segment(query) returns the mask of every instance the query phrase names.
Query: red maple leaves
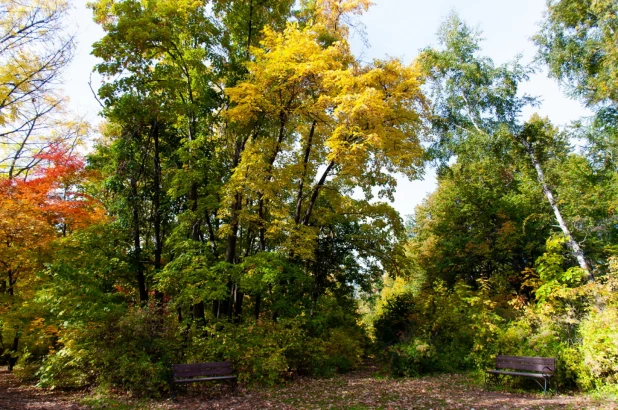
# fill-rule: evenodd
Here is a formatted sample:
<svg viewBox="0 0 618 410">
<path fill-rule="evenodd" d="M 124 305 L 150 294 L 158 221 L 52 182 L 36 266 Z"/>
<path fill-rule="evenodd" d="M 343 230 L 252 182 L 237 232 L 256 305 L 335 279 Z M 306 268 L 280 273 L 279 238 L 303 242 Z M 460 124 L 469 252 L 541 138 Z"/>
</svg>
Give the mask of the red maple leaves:
<svg viewBox="0 0 618 410">
<path fill-rule="evenodd" d="M 5 179 L 0 179 L 0 208 L 12 208 L 13 212 L 25 212 L 40 221 L 44 221 L 56 228 L 58 233 L 65 234 L 75 229 L 83 228 L 104 218 L 103 208 L 98 201 L 86 193 L 84 184 L 91 175 L 85 167 L 85 160 L 63 144 L 56 144 L 44 153 L 38 156 L 39 163 L 36 169 L 29 175 L 23 178 Z"/>
</svg>

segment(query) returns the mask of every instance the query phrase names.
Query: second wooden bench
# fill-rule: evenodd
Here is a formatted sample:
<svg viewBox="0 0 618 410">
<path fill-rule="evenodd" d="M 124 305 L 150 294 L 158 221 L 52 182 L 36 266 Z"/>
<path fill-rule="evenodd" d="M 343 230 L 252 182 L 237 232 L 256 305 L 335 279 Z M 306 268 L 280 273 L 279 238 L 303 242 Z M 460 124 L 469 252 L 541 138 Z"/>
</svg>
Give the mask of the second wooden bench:
<svg viewBox="0 0 618 410">
<path fill-rule="evenodd" d="M 237 383 L 237 376 L 233 374 L 232 364 L 229 362 L 206 362 L 208 363 L 186 364 L 172 364 L 172 377 L 171 392 L 172 400 L 174 397 L 174 384 L 179 383 L 188 383 L 204 381 L 231 381 L 236 388 Z"/>
<path fill-rule="evenodd" d="M 492 370 L 487 370 L 487 373 L 495 375 L 503 375 L 527 377 L 532 378 L 540 385 L 546 393 L 551 379 L 556 371 L 555 358 L 498 355 L 496 358 L 496 369 Z M 500 370 L 502 369 L 511 369 L 509 370 Z M 542 385 L 539 380 L 543 381 Z"/>
</svg>

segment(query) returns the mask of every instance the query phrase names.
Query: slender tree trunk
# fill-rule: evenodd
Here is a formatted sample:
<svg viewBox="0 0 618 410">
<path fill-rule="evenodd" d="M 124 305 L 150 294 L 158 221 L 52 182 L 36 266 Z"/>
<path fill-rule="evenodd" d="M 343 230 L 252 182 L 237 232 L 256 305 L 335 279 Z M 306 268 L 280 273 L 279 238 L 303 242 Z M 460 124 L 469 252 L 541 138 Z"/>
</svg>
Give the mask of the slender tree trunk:
<svg viewBox="0 0 618 410">
<path fill-rule="evenodd" d="M 153 164 L 153 196 L 154 230 L 155 249 L 154 250 L 154 269 L 156 273 L 162 268 L 163 237 L 161 227 L 161 188 L 162 190 L 161 175 L 160 148 L 160 131 L 158 122 L 155 120 L 152 125 L 152 131 L 154 141 Z M 155 298 L 159 306 L 162 306 L 164 298 L 163 293 L 157 290 L 155 293 Z"/>
<path fill-rule="evenodd" d="M 259 319 L 260 312 L 261 306 L 261 294 L 259 293 L 258 292 L 255 296 L 255 301 L 254 312 L 255 320 L 258 321 Z"/>
<path fill-rule="evenodd" d="M 141 247 L 140 220 L 139 214 L 137 180 L 132 177 L 130 183 L 131 187 L 132 205 L 133 232 L 134 252 L 137 274 L 137 278 L 140 302 L 145 303 L 148 298 L 143 264 L 141 260 L 142 256 Z"/>
<path fill-rule="evenodd" d="M 197 241 L 201 241 L 202 237 L 201 230 L 201 220 L 197 216 L 199 195 L 198 190 L 198 185 L 196 182 L 192 182 L 190 189 L 189 196 L 189 200 L 194 217 L 194 219 L 191 228 L 190 236 L 192 240 Z"/>
<path fill-rule="evenodd" d="M 238 192 L 235 194 L 234 201 L 231 208 L 231 218 L 230 223 L 231 229 L 227 239 L 226 256 L 225 261 L 231 264 L 235 263 L 236 255 L 236 248 L 238 232 L 238 214 L 242 208 L 242 193 Z M 239 165 L 241 156 L 249 137 L 248 136 L 241 141 L 237 141 L 233 160 L 232 169 L 235 169 Z"/>
<path fill-rule="evenodd" d="M 153 125 L 154 153 L 154 175 L 153 180 L 154 190 L 153 195 L 154 217 L 155 250 L 154 251 L 154 266 L 156 272 L 161 268 L 162 248 L 163 248 L 161 230 L 161 211 L 160 207 L 161 199 L 161 168 L 160 157 L 159 134 L 159 127 L 157 122 L 155 121 Z"/>
<path fill-rule="evenodd" d="M 308 225 L 309 223 L 313 208 L 318 197 L 320 189 L 324 186 L 327 177 L 330 172 L 336 163 L 332 159 L 323 173 L 317 185 L 315 186 L 303 220 L 303 225 Z"/>
<path fill-rule="evenodd" d="M 303 159 L 303 172 L 299 182 L 299 187 L 298 187 L 296 203 L 295 216 L 294 220 L 296 224 L 299 224 L 301 215 L 302 207 L 302 203 L 304 191 L 304 180 L 305 180 L 308 168 L 308 163 L 312 147 L 312 143 L 317 123 L 317 121 L 313 121 L 311 129 L 308 138 L 307 144 L 305 148 Z"/>
<path fill-rule="evenodd" d="M 19 345 L 19 333 L 17 329 L 11 345 L 12 346 L 8 349 L 8 353 L 4 356 L 7 358 L 8 366 L 8 370 L 12 372 L 17 360 L 16 356 Z M 7 273 L 8 275 L 8 284 L 7 293 L 11 299 L 14 295 L 14 288 L 16 281 L 14 277 L 14 273 L 10 268 Z"/>
<path fill-rule="evenodd" d="M 249 13 L 248 26 L 247 47 L 247 60 L 249 60 L 250 56 L 250 50 L 252 37 L 253 27 L 253 15 L 254 7 L 253 0 L 249 0 Z"/>
<path fill-rule="evenodd" d="M 16 281 L 14 277 L 14 273 L 12 269 L 8 269 L 7 273 L 8 279 L 8 285 L 7 292 L 11 298 L 14 296 L 14 286 Z"/>
<path fill-rule="evenodd" d="M 287 121 L 287 116 L 285 112 L 281 110 L 279 117 L 280 121 L 280 125 L 278 137 L 274 152 L 269 159 L 266 172 L 265 181 L 267 184 L 272 178 L 272 171 L 277 157 L 280 151 L 283 140 L 285 136 L 285 129 Z M 262 252 L 266 250 L 265 229 L 265 224 L 266 224 L 264 212 L 265 204 L 263 192 L 259 192 L 258 210 L 258 214 L 260 222 L 259 233 L 260 248 Z"/>
<path fill-rule="evenodd" d="M 199 195 L 198 190 L 198 185 L 196 182 L 192 182 L 189 194 L 189 199 L 194 218 L 191 228 L 190 236 L 193 241 L 201 241 L 202 236 L 201 231 L 201 221 L 197 216 Z M 193 314 L 194 318 L 200 325 L 205 326 L 206 322 L 205 313 L 205 306 L 203 301 L 200 301 L 192 306 Z"/>
<path fill-rule="evenodd" d="M 8 365 L 8 372 L 12 372 L 18 360 L 17 353 L 19 345 L 19 334 L 20 333 L 16 332 L 15 336 L 14 336 L 10 351 L 9 350 Z"/>
<path fill-rule="evenodd" d="M 239 224 L 238 215 L 242 208 L 242 203 L 243 197 L 241 192 L 235 193 L 234 201 L 231 208 L 230 232 L 228 236 L 227 241 L 225 261 L 230 264 L 235 264 L 237 259 L 236 255 L 237 249 Z M 233 282 L 229 280 L 228 287 L 228 298 L 224 301 L 219 301 L 213 309 L 216 307 L 218 314 L 230 317 L 234 316 L 234 311 L 242 309 L 242 300 L 238 302 L 239 295 Z M 241 156 L 244 150 L 250 134 L 241 141 L 237 141 L 233 160 L 232 169 L 236 169 L 240 162 Z M 258 135 L 257 132 L 253 135 Z"/>
<path fill-rule="evenodd" d="M 575 241 L 560 212 L 551 190 L 547 184 L 543 170 L 530 145 L 527 141 L 523 141 L 524 146 L 535 169 L 537 174 L 537 178 L 542 188 L 543 192 L 551 207 L 560 228 L 567 239 L 567 244 L 580 267 L 587 272 L 587 278 L 588 282 L 594 282 L 594 277 L 586 260 L 585 255 L 579 244 Z"/>
<path fill-rule="evenodd" d="M 236 285 L 235 289 L 234 308 L 233 313 L 233 317 L 234 323 L 240 323 L 240 322 L 242 315 L 242 311 L 244 296 L 244 294 L 240 289 L 239 285 Z"/>
<path fill-rule="evenodd" d="M 212 252 L 215 257 L 217 256 L 217 252 L 216 237 L 214 229 L 212 223 L 210 219 L 210 214 L 207 210 L 206 213 L 205 217 L 207 225 L 209 238 L 209 244 L 210 242 Z"/>
<path fill-rule="evenodd" d="M 263 195 L 261 193 L 258 203 L 258 216 L 260 224 L 258 231 L 258 235 L 260 246 L 260 251 L 266 251 L 265 226 L 264 203 Z"/>
<path fill-rule="evenodd" d="M 236 255 L 236 251 L 238 235 L 238 229 L 239 225 L 238 218 L 238 214 L 241 209 L 242 205 L 242 193 L 236 193 L 234 202 L 232 206 L 232 217 L 230 222 L 231 228 L 227 243 L 226 252 L 226 262 L 231 264 L 235 264 Z"/>
</svg>

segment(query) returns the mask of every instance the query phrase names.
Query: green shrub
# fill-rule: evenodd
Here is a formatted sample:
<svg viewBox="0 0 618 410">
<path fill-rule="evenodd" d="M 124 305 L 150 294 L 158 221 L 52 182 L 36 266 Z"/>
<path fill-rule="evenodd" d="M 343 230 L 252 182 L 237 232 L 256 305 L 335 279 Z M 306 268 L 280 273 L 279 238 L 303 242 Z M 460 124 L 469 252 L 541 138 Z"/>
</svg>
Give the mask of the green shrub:
<svg viewBox="0 0 618 410">
<path fill-rule="evenodd" d="M 314 338 L 316 346 L 323 346 L 323 356 L 315 355 L 312 359 L 314 363 L 314 373 L 321 375 L 328 376 L 334 373 L 344 373 L 356 368 L 360 365 L 364 353 L 363 342 L 363 336 L 358 330 L 349 328 L 337 328 L 329 330 L 329 337 L 322 341 Z"/>
<path fill-rule="evenodd" d="M 344 372 L 354 368 L 360 363 L 364 350 L 362 344 L 362 335 L 358 329 L 338 328 L 332 329 L 323 337 L 309 337 L 306 321 L 301 318 L 295 319 L 282 319 L 276 322 L 270 320 L 260 319 L 259 323 L 237 324 L 226 322 L 214 324 L 203 333 L 196 331 L 187 350 L 186 362 L 200 362 L 226 360 L 232 362 L 241 382 L 252 384 L 271 385 L 281 382 L 292 374 L 299 372 L 318 375 L 330 375 L 335 372 Z"/>
<path fill-rule="evenodd" d="M 433 287 L 415 295 L 407 293 L 397 295 L 382 308 L 382 314 L 374 323 L 374 332 L 379 354 L 389 366 L 391 374 L 401 376 L 411 376 L 434 372 L 456 372 L 484 366 L 494 354 L 493 346 L 500 330 L 499 326 L 502 320 L 493 310 L 495 303 L 490 300 L 484 291 L 475 291 L 460 282 L 454 289 L 447 289 L 442 282 L 436 282 Z"/>
<path fill-rule="evenodd" d="M 435 367 L 437 353 L 435 347 L 423 340 L 416 339 L 410 342 L 396 344 L 386 349 L 386 355 L 388 359 L 389 370 L 392 376 L 414 377 L 434 371 Z"/>
<path fill-rule="evenodd" d="M 271 385 L 282 381 L 293 368 L 298 365 L 295 361 L 299 357 L 302 350 L 301 343 L 305 336 L 299 320 L 286 319 L 278 322 L 267 320 L 262 320 L 258 323 L 244 324 L 235 324 L 227 322 L 219 322 L 201 330 L 194 330 L 185 360 L 189 363 L 195 362 L 228 361 L 232 362 L 241 382 Z"/>
<path fill-rule="evenodd" d="M 579 382 L 583 388 L 599 388 L 605 385 L 618 384 L 618 309 L 614 307 L 607 307 L 600 311 L 593 310 L 580 326 L 581 340 L 580 350 L 582 358 L 579 374 Z"/>
<path fill-rule="evenodd" d="M 60 388 L 75 388 L 84 387 L 96 383 L 104 387 L 111 387 L 125 390 L 137 396 L 145 396 L 156 397 L 167 390 L 171 371 L 171 363 L 177 362 L 181 343 L 178 330 L 173 319 L 162 312 L 148 308 L 132 307 L 122 316 L 111 316 L 103 323 L 94 323 L 89 326 L 69 329 L 65 330 L 61 343 L 62 347 L 48 356 L 39 370 L 40 385 L 45 387 Z"/>
</svg>

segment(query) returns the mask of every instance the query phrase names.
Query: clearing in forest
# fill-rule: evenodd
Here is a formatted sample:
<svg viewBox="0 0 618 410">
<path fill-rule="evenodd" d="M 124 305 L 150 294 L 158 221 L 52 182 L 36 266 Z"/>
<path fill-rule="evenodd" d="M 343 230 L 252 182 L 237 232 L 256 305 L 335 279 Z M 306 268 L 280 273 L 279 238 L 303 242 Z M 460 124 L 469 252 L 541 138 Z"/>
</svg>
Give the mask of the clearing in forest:
<svg viewBox="0 0 618 410">
<path fill-rule="evenodd" d="M 436 409 L 608 409 L 616 409 L 616 402 L 609 400 L 594 400 L 586 396 L 550 395 L 545 396 L 531 392 L 526 394 L 490 391 L 485 391 L 474 383 L 468 375 L 439 375 L 410 379 L 389 379 L 376 377 L 373 372 L 365 370 L 325 379 L 300 378 L 284 386 L 270 389 L 240 389 L 236 394 L 225 384 L 209 386 L 198 384 L 184 392 L 173 402 L 168 399 L 140 401 L 120 398 L 114 399 L 96 399 L 83 392 L 70 394 L 53 393 L 21 384 L 3 368 L 0 372 L 0 409 L 6 410 L 29 409 L 102 409 L 106 408 L 127 409 L 320 409 Z"/>
</svg>

